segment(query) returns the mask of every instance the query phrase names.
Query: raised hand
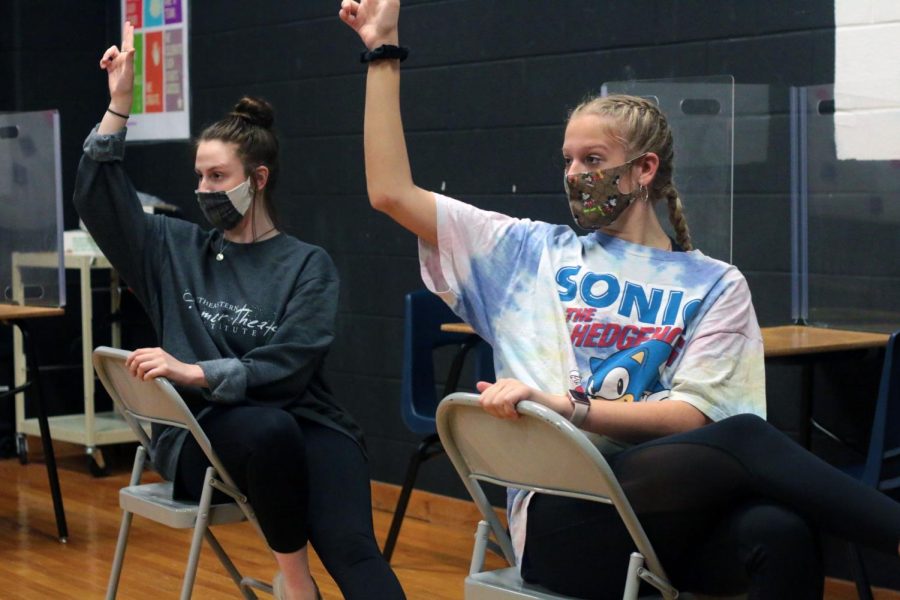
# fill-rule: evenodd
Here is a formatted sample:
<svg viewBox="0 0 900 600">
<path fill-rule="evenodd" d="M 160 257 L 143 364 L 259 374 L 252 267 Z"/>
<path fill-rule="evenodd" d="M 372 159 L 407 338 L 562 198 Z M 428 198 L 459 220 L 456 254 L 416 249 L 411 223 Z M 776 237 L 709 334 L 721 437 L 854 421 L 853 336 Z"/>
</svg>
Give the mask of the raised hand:
<svg viewBox="0 0 900 600">
<path fill-rule="evenodd" d="M 132 103 L 134 72 L 134 27 L 130 22 L 126 21 L 123 26 L 121 48 L 114 45 L 105 51 L 100 61 L 100 68 L 107 71 L 110 96 L 112 109 L 128 115 Z"/>
<path fill-rule="evenodd" d="M 342 0 L 339 17 L 358 34 L 367 48 L 371 49 L 384 44 L 398 44 L 398 24 L 400 4 L 399 0 L 362 0 L 358 2 L 354 0 Z"/>
</svg>

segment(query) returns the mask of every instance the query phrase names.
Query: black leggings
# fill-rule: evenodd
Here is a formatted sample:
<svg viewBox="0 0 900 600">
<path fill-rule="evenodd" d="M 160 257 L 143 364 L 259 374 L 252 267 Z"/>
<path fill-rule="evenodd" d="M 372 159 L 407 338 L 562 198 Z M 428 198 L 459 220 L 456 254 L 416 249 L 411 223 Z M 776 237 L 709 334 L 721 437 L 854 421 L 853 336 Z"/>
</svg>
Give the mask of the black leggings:
<svg viewBox="0 0 900 600">
<path fill-rule="evenodd" d="M 288 553 L 301 549 L 310 541 L 346 599 L 386 599 L 405 598 L 399 582 L 380 552 L 374 537 L 367 461 L 361 448 L 345 434 L 277 408 L 238 406 L 215 406 L 200 421 L 217 454 L 239 488 L 247 495 L 270 547 L 276 552 Z M 205 470 L 209 464 L 193 438 L 188 438 L 180 454 L 175 484 L 177 494 L 199 500 Z"/>
<path fill-rule="evenodd" d="M 609 462 L 640 519 L 669 577 L 678 588 L 708 594 L 730 594 L 747 591 L 752 599 L 822 598 L 823 577 L 817 531 L 824 531 L 853 542 L 896 555 L 900 538 L 900 503 L 850 477 L 814 456 L 757 416 L 740 415 L 688 432 L 640 444 L 610 458 Z M 621 598 L 629 554 L 635 548 L 613 507 L 593 502 L 538 494 L 530 501 L 522 577 L 568 595 L 586 598 Z"/>
</svg>

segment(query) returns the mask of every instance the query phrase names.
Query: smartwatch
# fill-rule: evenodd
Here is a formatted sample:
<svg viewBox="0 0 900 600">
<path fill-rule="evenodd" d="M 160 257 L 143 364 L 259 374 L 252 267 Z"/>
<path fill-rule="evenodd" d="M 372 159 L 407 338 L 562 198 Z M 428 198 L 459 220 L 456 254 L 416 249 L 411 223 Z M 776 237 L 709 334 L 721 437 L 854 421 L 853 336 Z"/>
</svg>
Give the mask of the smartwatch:
<svg viewBox="0 0 900 600">
<path fill-rule="evenodd" d="M 585 420 L 590 409 L 590 401 L 587 395 L 579 390 L 573 389 L 569 391 L 569 398 L 572 404 L 573 411 L 568 420 L 575 426 L 579 428 Z"/>
</svg>

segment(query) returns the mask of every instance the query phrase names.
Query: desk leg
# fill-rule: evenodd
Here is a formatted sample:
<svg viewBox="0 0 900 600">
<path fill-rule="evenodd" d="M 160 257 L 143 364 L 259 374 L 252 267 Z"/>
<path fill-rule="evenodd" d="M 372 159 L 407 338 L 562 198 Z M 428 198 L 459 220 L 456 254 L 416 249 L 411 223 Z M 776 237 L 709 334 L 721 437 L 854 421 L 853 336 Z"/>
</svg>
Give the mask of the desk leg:
<svg viewBox="0 0 900 600">
<path fill-rule="evenodd" d="M 38 419 L 50 487 L 60 542 L 67 543 L 68 533 L 57 469 L 48 420 L 44 403 L 36 354 L 37 350 L 24 322 L 16 321 L 13 322 L 22 334 L 26 360 L 28 369 L 31 373 L 31 381 L 36 410 L 38 414 Z"/>
<path fill-rule="evenodd" d="M 122 348 L 121 305 L 120 279 L 117 272 L 114 268 L 110 273 L 110 282 L 111 300 L 110 313 L 113 318 L 111 326 L 111 340 L 113 348 Z"/>
<path fill-rule="evenodd" d="M 802 446 L 808 450 L 812 447 L 812 420 L 813 416 L 812 412 L 813 408 L 813 365 L 812 361 L 804 360 L 800 368 L 800 376 L 802 380 L 800 386 L 800 422 L 797 429 L 797 436 Z"/>
<path fill-rule="evenodd" d="M 469 335 L 459 347 L 451 365 L 445 384 L 443 395 L 444 398 L 457 390 L 460 376 L 468 352 L 481 342 L 481 338 L 476 335 Z"/>
<path fill-rule="evenodd" d="M 798 437 L 801 444 L 804 448 L 811 449 L 811 425 L 813 417 L 813 397 L 814 365 L 811 360 L 803 360 L 801 370 L 801 376 L 802 380 L 800 402 L 800 421 L 798 429 Z"/>
</svg>

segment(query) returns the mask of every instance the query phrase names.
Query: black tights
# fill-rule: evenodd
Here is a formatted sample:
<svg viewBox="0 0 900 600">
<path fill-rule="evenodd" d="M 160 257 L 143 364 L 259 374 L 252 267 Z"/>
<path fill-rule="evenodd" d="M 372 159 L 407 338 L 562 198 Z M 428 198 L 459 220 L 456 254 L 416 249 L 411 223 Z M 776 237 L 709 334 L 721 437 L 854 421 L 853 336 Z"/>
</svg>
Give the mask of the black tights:
<svg viewBox="0 0 900 600">
<path fill-rule="evenodd" d="M 610 458 L 611 466 L 638 515 L 662 563 L 676 587 L 701 593 L 726 594 L 748 591 L 751 599 L 821 598 L 823 577 L 817 536 L 819 530 L 886 552 L 897 553 L 900 536 L 900 504 L 823 462 L 757 416 L 740 415 L 691 431 L 640 444 Z M 586 598 L 621 598 L 629 553 L 634 546 L 611 505 L 537 494 L 529 504 L 525 552 L 522 567 L 523 577 L 563 593 Z"/>
<path fill-rule="evenodd" d="M 201 424 L 214 449 L 238 487 L 247 495 L 270 547 L 276 552 L 287 553 L 302 549 L 309 540 L 346 599 L 395 599 L 404 597 L 400 584 L 377 547 L 372 522 L 370 488 L 366 459 L 358 445 L 345 434 L 305 419 L 299 419 L 283 409 L 245 406 L 216 406 L 201 418 Z M 192 437 L 188 438 L 180 454 L 175 485 L 177 494 L 199 500 L 204 472 L 209 463 Z M 216 500 L 226 499 L 220 494 Z"/>
</svg>

